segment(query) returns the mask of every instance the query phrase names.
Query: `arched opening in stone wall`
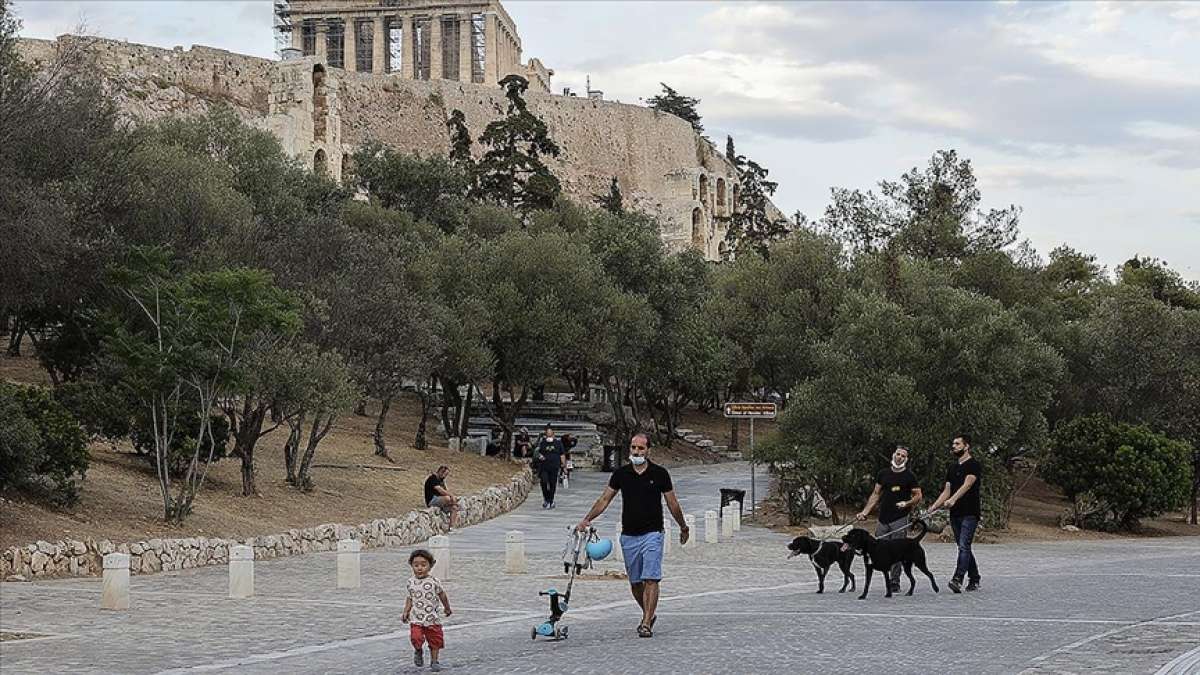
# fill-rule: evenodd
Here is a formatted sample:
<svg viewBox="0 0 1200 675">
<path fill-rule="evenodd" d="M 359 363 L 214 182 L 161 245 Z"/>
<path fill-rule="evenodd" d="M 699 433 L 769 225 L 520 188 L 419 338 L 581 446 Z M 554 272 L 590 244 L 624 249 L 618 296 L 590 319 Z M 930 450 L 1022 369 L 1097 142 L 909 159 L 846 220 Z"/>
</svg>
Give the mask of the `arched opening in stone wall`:
<svg viewBox="0 0 1200 675">
<path fill-rule="evenodd" d="M 327 175 L 328 171 L 328 164 L 326 152 L 322 149 L 318 149 L 314 155 L 313 169 L 315 174 L 322 175 Z"/>
<path fill-rule="evenodd" d="M 699 199 L 701 203 L 707 205 L 708 201 L 708 181 L 707 176 L 701 174 L 699 178 Z"/>
<path fill-rule="evenodd" d="M 703 219 L 703 213 L 701 208 L 694 208 L 692 215 L 692 243 L 693 247 L 702 250 L 704 249 L 705 241 L 705 237 Z"/>
<path fill-rule="evenodd" d="M 318 64 L 313 67 L 312 79 L 313 89 L 313 113 L 314 139 L 321 141 L 326 140 L 326 134 L 328 111 L 326 84 L 326 72 L 322 65 Z"/>
<path fill-rule="evenodd" d="M 716 194 L 717 206 L 722 207 L 726 206 L 726 184 L 724 178 L 718 178 L 716 184 Z"/>
</svg>

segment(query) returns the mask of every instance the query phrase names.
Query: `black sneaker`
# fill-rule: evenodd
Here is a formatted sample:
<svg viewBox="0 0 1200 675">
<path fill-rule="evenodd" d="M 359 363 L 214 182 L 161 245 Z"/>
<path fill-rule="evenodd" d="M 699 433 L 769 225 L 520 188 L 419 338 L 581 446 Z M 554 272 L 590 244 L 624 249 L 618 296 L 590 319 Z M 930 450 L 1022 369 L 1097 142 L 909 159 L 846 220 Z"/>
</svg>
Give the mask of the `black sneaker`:
<svg viewBox="0 0 1200 675">
<path fill-rule="evenodd" d="M 980 580 L 973 580 L 968 583 L 964 591 L 971 592 L 978 591 L 980 588 Z"/>
<path fill-rule="evenodd" d="M 953 592 L 957 594 L 962 592 L 962 580 L 958 578 L 952 578 L 947 584 L 950 589 Z"/>
<path fill-rule="evenodd" d="M 420 667 L 424 666 L 424 657 L 422 649 L 416 649 L 414 653 L 413 661 L 415 666 Z"/>
</svg>

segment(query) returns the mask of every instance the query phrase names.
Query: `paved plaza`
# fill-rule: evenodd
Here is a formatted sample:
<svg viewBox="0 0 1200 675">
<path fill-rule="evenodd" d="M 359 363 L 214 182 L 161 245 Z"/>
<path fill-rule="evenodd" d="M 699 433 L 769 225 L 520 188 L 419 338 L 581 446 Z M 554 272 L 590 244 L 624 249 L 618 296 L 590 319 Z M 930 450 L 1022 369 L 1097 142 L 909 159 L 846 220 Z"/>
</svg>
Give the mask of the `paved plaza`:
<svg viewBox="0 0 1200 675">
<path fill-rule="evenodd" d="M 568 531 L 599 493 L 607 474 L 579 473 L 552 511 L 543 510 L 537 491 L 515 512 L 453 534 L 451 576 L 445 585 L 455 613 L 446 623 L 445 670 L 454 673 L 1167 673 L 1200 672 L 1200 537 L 978 546 L 983 591 L 955 596 L 946 589 L 956 552 L 951 544 L 927 543 L 930 565 L 944 590 L 938 595 L 920 578 L 914 596 L 885 599 L 879 582 L 866 601 L 830 590 L 817 596 L 814 574 L 806 559 L 785 559 L 787 536 L 746 525 L 731 542 L 670 551 L 655 637 L 641 640 L 634 633 L 639 618 L 624 582 L 594 574 L 576 583 L 574 601 L 563 622 L 571 627 L 568 641 L 530 641 L 530 628 L 546 616 L 547 604 L 537 591 L 565 584 L 558 558 Z M 362 554 L 362 588 L 335 590 L 335 553 L 325 553 L 256 562 L 256 597 L 242 601 L 227 598 L 227 570 L 220 566 L 132 578 L 132 610 L 100 611 L 100 580 L 84 579 L 0 584 L 0 626 L 4 631 L 37 634 L 43 638 L 0 643 L 0 669 L 5 673 L 414 673 L 406 627 L 400 623 L 408 549 L 371 549 Z M 686 512 L 697 516 L 697 536 L 703 537 L 703 510 L 717 507 L 719 487 L 749 487 L 749 467 L 740 463 L 675 469 L 673 475 Z M 504 532 L 516 529 L 524 531 L 530 570 L 526 575 L 503 575 Z M 620 499 L 597 524 L 611 536 Z M 620 563 L 608 560 L 597 571 L 620 570 Z"/>
</svg>

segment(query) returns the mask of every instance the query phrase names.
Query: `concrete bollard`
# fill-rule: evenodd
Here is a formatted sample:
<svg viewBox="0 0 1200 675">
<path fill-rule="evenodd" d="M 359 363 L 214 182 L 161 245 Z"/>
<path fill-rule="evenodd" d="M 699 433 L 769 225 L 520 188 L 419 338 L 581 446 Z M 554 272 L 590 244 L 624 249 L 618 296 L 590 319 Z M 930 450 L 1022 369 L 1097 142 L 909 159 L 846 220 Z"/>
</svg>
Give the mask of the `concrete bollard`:
<svg viewBox="0 0 1200 675">
<path fill-rule="evenodd" d="M 234 545 L 229 547 L 229 597 L 237 599 L 254 597 L 254 551 L 252 547 L 244 545 Z"/>
<path fill-rule="evenodd" d="M 101 609 L 118 610 L 125 610 L 130 608 L 129 580 L 130 572 L 130 555 L 123 553 L 110 553 L 103 556 Z"/>
<path fill-rule="evenodd" d="M 613 548 L 614 560 L 620 562 L 624 561 L 623 551 L 621 545 L 621 534 L 622 530 L 621 523 L 618 521 L 615 525 L 614 529 Z"/>
<path fill-rule="evenodd" d="M 505 539 L 505 574 L 524 574 L 527 572 L 524 543 L 523 538 L 523 531 L 513 531 L 506 532 Z"/>
<path fill-rule="evenodd" d="M 360 560 L 361 542 L 352 539 L 338 540 L 337 549 L 337 589 L 355 589 L 361 586 L 361 571 Z"/>
<path fill-rule="evenodd" d="M 429 538 L 429 543 L 430 551 L 436 561 L 431 571 L 431 575 L 441 581 L 449 581 L 451 573 L 451 554 L 449 537 L 445 535 L 437 535 Z"/>
<path fill-rule="evenodd" d="M 663 525 L 663 532 L 664 536 L 663 545 L 663 558 L 667 557 L 671 553 L 673 534 L 673 530 L 672 523 L 669 519 L 665 519 Z"/>
<path fill-rule="evenodd" d="M 695 516 L 690 514 L 685 514 L 684 521 L 689 530 L 689 540 L 681 546 L 685 550 L 691 550 L 698 544 L 697 535 L 695 531 Z"/>
<path fill-rule="evenodd" d="M 705 511 L 705 530 L 704 535 L 705 539 L 705 543 L 712 544 L 718 543 L 718 511 L 710 510 Z"/>
<path fill-rule="evenodd" d="M 742 506 L 741 502 L 734 501 L 730 503 L 733 523 L 733 531 L 736 532 L 740 531 L 741 527 L 741 510 Z"/>
<path fill-rule="evenodd" d="M 731 506 L 728 505 L 722 508 L 721 519 L 721 536 L 727 540 L 733 539 L 734 534 L 733 526 L 734 522 L 734 518 Z"/>
</svg>

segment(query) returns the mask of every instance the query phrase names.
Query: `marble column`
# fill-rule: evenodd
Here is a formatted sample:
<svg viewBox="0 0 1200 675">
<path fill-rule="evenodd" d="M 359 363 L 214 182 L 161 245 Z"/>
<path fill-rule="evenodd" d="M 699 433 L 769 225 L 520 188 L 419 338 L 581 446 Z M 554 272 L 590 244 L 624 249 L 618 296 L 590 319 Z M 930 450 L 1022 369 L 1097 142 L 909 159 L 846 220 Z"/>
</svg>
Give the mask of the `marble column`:
<svg viewBox="0 0 1200 675">
<path fill-rule="evenodd" d="M 485 15 L 485 55 L 484 84 L 493 85 L 499 81 L 499 38 L 498 33 L 499 23 L 495 12 L 490 12 Z"/>
<path fill-rule="evenodd" d="M 345 18 L 343 26 L 343 46 L 344 58 L 343 56 L 344 70 L 349 72 L 353 72 L 357 71 L 357 24 L 358 17 L 353 16 L 349 16 Z"/>
<path fill-rule="evenodd" d="M 430 58 L 429 71 L 431 80 L 438 80 L 443 79 L 442 41 L 441 16 L 436 14 L 431 17 L 429 24 L 430 28 Z"/>
<path fill-rule="evenodd" d="M 402 20 L 402 76 L 409 79 L 416 79 L 418 75 L 416 71 L 415 30 L 413 19 L 411 15 L 403 15 Z"/>
<path fill-rule="evenodd" d="M 327 50 L 328 28 L 326 23 L 322 20 L 316 21 L 315 56 L 319 59 L 327 62 Z"/>
<path fill-rule="evenodd" d="M 378 74 L 387 72 L 388 39 L 387 22 L 389 17 L 378 16 L 373 19 L 373 51 L 372 72 Z"/>
<path fill-rule="evenodd" d="M 472 81 L 472 29 L 471 14 L 458 14 L 459 38 L 459 82 L 469 83 Z"/>
</svg>

